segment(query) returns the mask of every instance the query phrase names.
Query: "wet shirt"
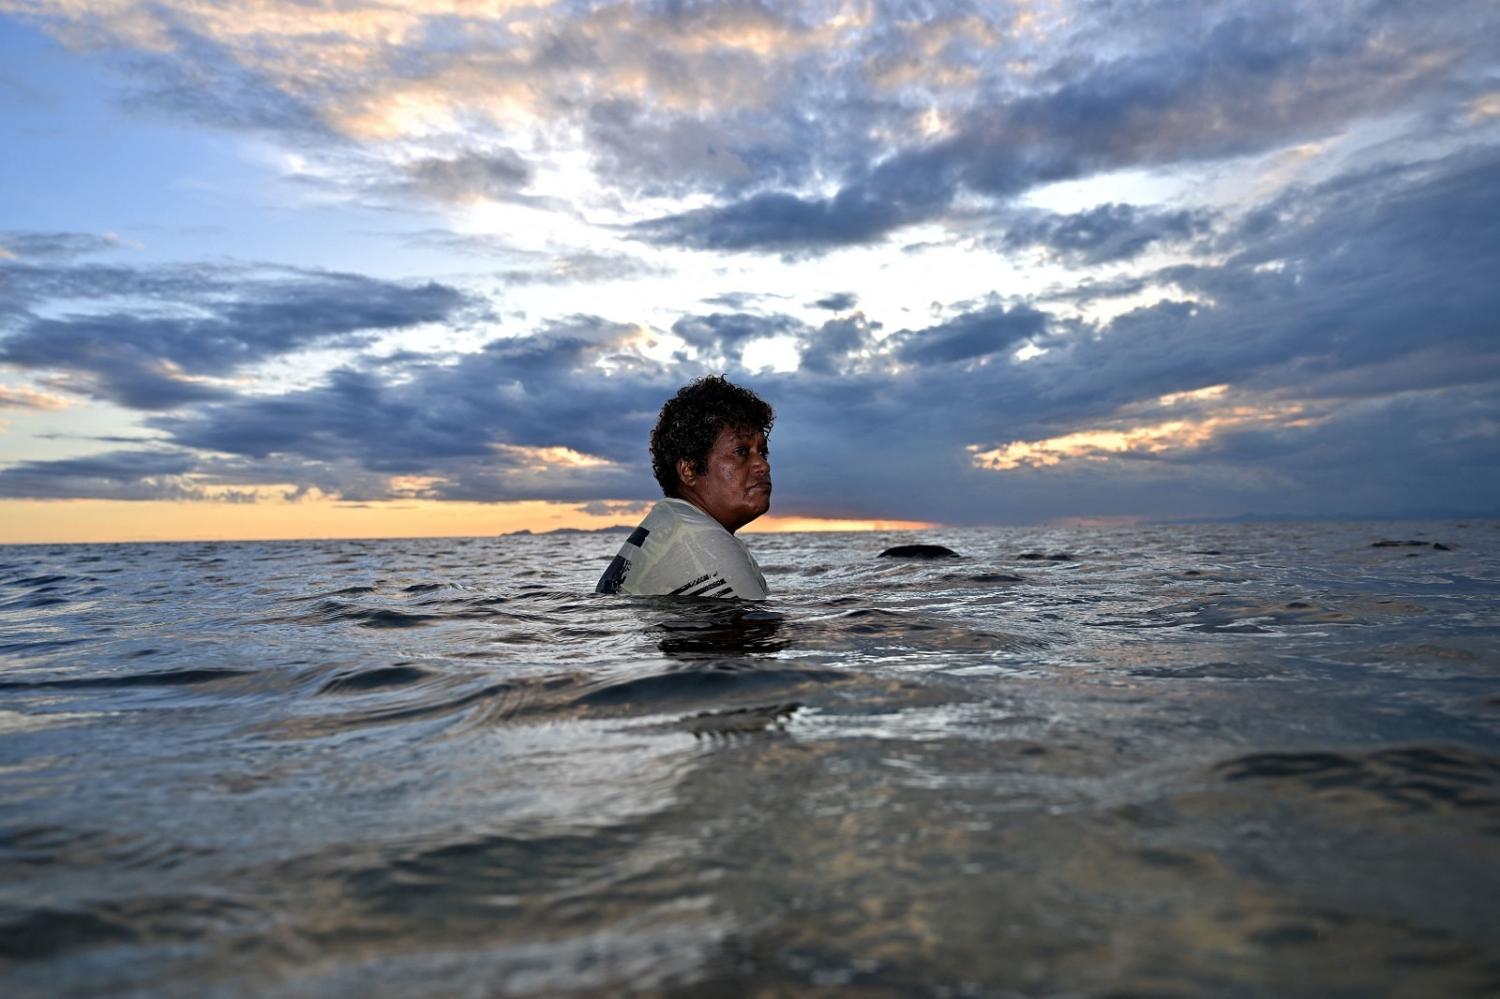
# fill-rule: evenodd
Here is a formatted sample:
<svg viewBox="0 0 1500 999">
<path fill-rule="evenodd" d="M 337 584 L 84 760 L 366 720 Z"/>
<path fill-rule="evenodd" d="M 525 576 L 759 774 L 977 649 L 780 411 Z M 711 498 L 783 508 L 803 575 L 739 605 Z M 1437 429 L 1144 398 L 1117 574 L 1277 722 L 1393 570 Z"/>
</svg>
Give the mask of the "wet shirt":
<svg viewBox="0 0 1500 999">
<path fill-rule="evenodd" d="M 598 582 L 596 592 L 641 595 L 674 595 L 764 599 L 768 594 L 765 579 L 747 547 L 709 515 L 685 500 L 670 498 L 659 501 L 621 547 Z"/>
</svg>

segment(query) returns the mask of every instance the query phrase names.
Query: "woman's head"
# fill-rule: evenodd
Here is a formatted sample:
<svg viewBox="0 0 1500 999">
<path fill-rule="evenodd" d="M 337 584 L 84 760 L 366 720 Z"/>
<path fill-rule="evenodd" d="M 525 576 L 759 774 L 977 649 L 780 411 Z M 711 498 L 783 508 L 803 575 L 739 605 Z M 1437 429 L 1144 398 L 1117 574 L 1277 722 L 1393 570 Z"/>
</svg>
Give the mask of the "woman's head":
<svg viewBox="0 0 1500 999">
<path fill-rule="evenodd" d="M 725 429 L 768 435 L 774 422 L 774 409 L 751 391 L 731 383 L 721 376 L 710 376 L 698 379 L 683 387 L 663 405 L 650 439 L 653 472 L 666 497 L 679 497 L 683 494 L 678 463 L 686 461 L 693 474 L 702 475 L 707 471 L 708 457 Z"/>
</svg>

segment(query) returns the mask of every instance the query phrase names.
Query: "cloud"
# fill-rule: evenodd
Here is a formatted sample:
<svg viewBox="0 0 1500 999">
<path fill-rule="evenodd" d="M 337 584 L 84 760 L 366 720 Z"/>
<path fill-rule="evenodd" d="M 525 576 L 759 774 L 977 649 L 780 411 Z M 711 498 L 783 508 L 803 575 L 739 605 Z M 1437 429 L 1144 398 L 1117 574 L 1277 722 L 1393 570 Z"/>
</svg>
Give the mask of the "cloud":
<svg viewBox="0 0 1500 999">
<path fill-rule="evenodd" d="M 71 404 L 68 399 L 27 387 L 13 388 L 0 384 L 0 409 L 26 409 L 44 411 L 53 411 L 65 409 Z"/>
<path fill-rule="evenodd" d="M 0 232 L 0 261 L 21 260 L 69 261 L 82 256 L 113 251 L 122 244 L 116 235 L 70 232 L 43 232 L 10 230 Z"/>
<path fill-rule="evenodd" d="M 880 330 L 880 324 L 871 322 L 860 312 L 849 316 L 829 320 L 815 330 L 807 330 L 804 334 L 800 352 L 800 370 L 810 374 L 831 376 L 847 373 L 855 356 L 874 349 L 876 331 Z"/>
<path fill-rule="evenodd" d="M 479 500 L 560 498 L 583 503 L 653 496 L 644 443 L 659 406 L 677 387 L 765 335 L 796 337 L 803 362 L 797 371 L 756 375 L 730 370 L 777 405 L 778 510 L 834 516 L 902 516 L 957 522 L 1114 512 L 1238 513 L 1248 506 L 1314 509 L 1321 490 L 1391 510 L 1416 509 L 1437 481 L 1476 503 L 1497 476 L 1476 466 L 1490 457 L 1500 422 L 1489 399 L 1500 372 L 1492 317 L 1500 312 L 1500 291 L 1489 278 L 1500 266 L 1494 155 L 1477 151 L 1443 162 L 1396 165 L 1289 190 L 1259 217 L 1224 227 L 1217 261 L 1143 275 L 1144 285 L 1180 289 L 1106 320 L 1085 323 L 1024 303 L 979 302 L 932 325 L 885 334 L 860 312 L 811 327 L 789 314 L 716 312 L 683 316 L 672 328 L 704 358 L 660 363 L 644 353 L 655 334 L 639 325 L 583 315 L 544 324 L 527 335 L 496 339 L 470 353 L 407 354 L 401 364 L 340 368 L 315 386 L 287 392 L 204 400 L 147 420 L 180 452 L 226 456 L 194 466 L 204 481 L 230 487 L 281 481 L 360 501 L 407 496 Z M 1167 447 L 1095 448 L 1096 460 L 1000 471 L 974 466 L 974 452 L 1103 429 Z M 1228 383 L 1230 395 L 1191 397 L 1163 409 L 1152 399 Z M 1361 492 L 1337 489 L 1338 474 L 1381 482 Z M 1046 351 L 1022 363 L 1011 355 L 1026 342 Z M 403 478 L 425 480 L 418 491 L 392 484 Z"/>
<path fill-rule="evenodd" d="M 497 272 L 497 276 L 502 282 L 512 285 L 575 285 L 586 286 L 611 281 L 631 280 L 644 277 L 663 276 L 668 272 L 663 268 L 634 256 L 617 253 L 584 252 L 550 255 L 536 266 L 509 269 Z"/>
<path fill-rule="evenodd" d="M 858 302 L 858 294 L 851 292 L 840 292 L 826 296 L 811 303 L 812 307 L 829 311 L 840 312 L 847 311 L 855 307 Z"/>
<path fill-rule="evenodd" d="M 1004 231 L 990 241 L 1000 249 L 1014 250 L 1038 247 L 1052 255 L 1078 265 L 1095 265 L 1131 260 L 1155 245 L 1167 243 L 1181 243 L 1208 233 L 1210 225 L 1209 213 L 1189 210 L 1153 210 L 1125 204 L 1108 203 L 1082 212 L 1062 214 L 1036 212 L 1020 215 L 1004 227 Z"/>
<path fill-rule="evenodd" d="M 1369 114 L 1386 113 L 1421 99 L 1457 74 L 1481 72 L 1482 58 L 1461 32 L 1418 20 L 1407 23 L 1400 44 L 1350 31 L 1347 19 L 1327 19 L 1289 8 L 1254 15 L 1210 9 L 1184 16 L 1153 4 L 1134 4 L 1119 28 L 1136 45 L 1101 44 L 1101 50 L 1129 53 L 1109 60 L 1057 51 L 1050 70 L 1017 94 L 1013 79 L 991 86 L 979 79 L 969 106 L 948 114 L 948 126 L 935 134 L 890 143 L 876 165 L 843 163 L 838 191 L 827 196 L 790 188 L 761 190 L 723 203 L 643 220 L 633 232 L 647 242 L 710 251 L 764 251 L 803 254 L 878 242 L 902 227 L 943 217 L 961 191 L 1008 201 L 1039 185 L 1127 167 L 1166 166 L 1229 158 L 1330 134 Z M 1075 220 L 1044 233 L 1084 259 L 1118 259 L 1130 249 L 1128 239 L 1113 249 L 1084 230 L 1089 223 L 1121 229 L 1118 215 Z M 1158 239 L 1195 226 L 1189 216 L 1165 214 L 1155 219 Z M 892 110 L 884 125 L 894 127 L 899 115 Z"/>
<path fill-rule="evenodd" d="M 0 262 L 0 280 L 17 289 L 19 301 L 30 303 L 32 311 L 13 314 L 4 324 L 9 330 L 0 341 L 0 362 L 26 370 L 63 373 L 55 385 L 138 409 L 155 410 L 232 397 L 233 391 L 213 381 L 267 360 L 310 348 L 365 343 L 376 333 L 454 318 L 471 301 L 462 292 L 436 282 L 408 285 L 354 275 L 282 269 L 269 274 L 249 268 L 125 268 L 90 266 L 33 267 Z M 40 315 L 47 303 L 92 301 L 100 311 Z"/>
<path fill-rule="evenodd" d="M 670 275 L 670 270 L 640 256 L 610 250 L 578 249 L 539 250 L 518 248 L 502 235 L 465 233 L 439 228 L 431 228 L 393 234 L 405 246 L 433 249 L 501 262 L 506 265 L 493 272 L 494 277 L 507 286 L 529 286 L 588 285 L 612 281 L 623 281 Z M 732 307 L 743 308 L 743 303 Z"/>
<path fill-rule="evenodd" d="M 631 228 L 636 237 L 651 243 L 702 250 L 768 250 L 791 254 L 823 252 L 834 247 L 878 242 L 898 227 L 934 218 L 948 206 L 956 191 L 937 158 L 906 155 L 896 157 L 828 198 L 809 198 L 786 192 L 762 192 L 723 206 L 697 209 L 642 221 Z"/>
<path fill-rule="evenodd" d="M 1046 315 L 1023 305 L 1008 310 L 997 306 L 963 314 L 937 326 L 920 331 L 905 330 L 894 334 L 896 357 L 905 362 L 924 366 L 976 359 L 1016 348 L 1029 339 L 1042 333 L 1046 326 Z"/>
<path fill-rule="evenodd" d="M 485 152 L 468 152 L 452 157 L 427 157 L 412 162 L 404 168 L 416 189 L 422 194 L 440 201 L 459 203 L 484 199 L 503 199 L 511 196 L 528 183 L 532 176 L 532 168 L 512 150 L 498 149 Z"/>
<path fill-rule="evenodd" d="M 904 226 L 941 219 L 965 196 L 1009 202 L 1037 185 L 1124 168 L 1168 167 L 1224 159 L 1339 134 L 1374 116 L 1429 113 L 1440 102 L 1482 109 L 1493 88 L 1485 39 L 1498 17 L 1483 0 L 1449 3 L 1441 17 L 1372 0 L 1327 9 L 1289 2 L 1181 7 L 1158 0 L 1039 8 L 966 4 L 888 8 L 841 2 L 796 5 L 733 0 L 710 3 L 350 2 L 312 11 L 296 0 L 268 0 L 247 11 L 194 2 L 49 5 L 7 0 L 4 7 L 81 49 L 110 50 L 130 81 L 135 106 L 221 127 L 257 130 L 298 149 L 358 154 L 389 171 L 395 189 L 451 203 L 480 197 L 505 199 L 555 169 L 586 167 L 594 191 L 569 194 L 625 215 L 634 235 L 648 243 L 710 251 L 810 254 L 879 242 Z M 651 198 L 690 198 L 694 206 L 639 215 Z"/>
<path fill-rule="evenodd" d="M 0 470 L 0 496 L 11 498 L 40 499 L 89 498 L 128 500 L 196 499 L 204 495 L 185 478 L 199 462 L 196 456 L 186 452 L 137 450 L 110 452 L 85 458 L 20 462 Z"/>
<path fill-rule="evenodd" d="M 672 325 L 671 332 L 694 348 L 700 356 L 723 358 L 733 365 L 739 365 L 745 347 L 755 340 L 800 330 L 803 324 L 785 316 L 767 316 L 745 313 L 715 313 L 707 315 L 685 316 Z"/>
<path fill-rule="evenodd" d="M 626 502 L 595 501 L 579 505 L 575 509 L 591 516 L 602 517 L 613 517 L 638 518 L 648 511 L 651 504 L 642 502 Z"/>
<path fill-rule="evenodd" d="M 251 35 L 225 23 L 214 25 L 192 23 L 206 7 L 191 3 L 151 8 L 128 3 L 115 8 L 116 20 L 81 18 L 60 30 L 65 40 L 86 36 L 89 47 L 135 42 L 143 47 L 119 58 L 119 65 L 133 87 L 121 104 L 137 113 L 153 113 L 223 129 L 272 134 L 301 143 L 322 144 L 336 141 L 339 129 L 329 116 L 321 94 L 289 84 L 288 76 L 241 46 Z M 337 69 L 333 66 L 318 67 L 315 62 L 297 72 L 315 76 Z M 298 47 L 292 39 L 283 39 L 292 58 Z M 137 34 L 137 39 L 109 38 L 121 29 L 125 35 Z M 151 37 L 141 39 L 134 29 L 145 26 Z M 275 45 L 275 37 L 263 41 Z"/>
<path fill-rule="evenodd" d="M 677 387 L 656 363 L 625 367 L 609 378 L 596 365 L 636 356 L 641 328 L 580 315 L 548 325 L 531 336 L 498 339 L 453 360 L 406 366 L 399 381 L 387 378 L 384 370 L 337 369 L 319 386 L 272 396 L 245 397 L 151 418 L 150 424 L 184 446 L 258 460 L 291 457 L 326 463 L 349 460 L 382 475 L 445 475 L 449 482 L 432 487 L 434 494 L 475 496 L 492 487 L 491 500 L 507 496 L 503 471 L 537 466 L 524 450 L 563 447 L 604 460 L 602 465 L 582 467 L 558 461 L 548 481 L 568 479 L 568 499 L 620 498 L 639 494 L 650 473 L 641 460 L 643 442 L 663 398 Z M 623 493 L 587 491 L 582 482 L 628 482 L 632 489 Z M 532 473 L 525 495 L 531 499 L 545 477 Z M 496 445 L 523 449 L 507 452 Z"/>
<path fill-rule="evenodd" d="M 746 311 L 758 305 L 786 298 L 782 293 L 761 291 L 731 291 L 708 297 L 701 300 L 703 304 L 742 311 Z"/>
</svg>

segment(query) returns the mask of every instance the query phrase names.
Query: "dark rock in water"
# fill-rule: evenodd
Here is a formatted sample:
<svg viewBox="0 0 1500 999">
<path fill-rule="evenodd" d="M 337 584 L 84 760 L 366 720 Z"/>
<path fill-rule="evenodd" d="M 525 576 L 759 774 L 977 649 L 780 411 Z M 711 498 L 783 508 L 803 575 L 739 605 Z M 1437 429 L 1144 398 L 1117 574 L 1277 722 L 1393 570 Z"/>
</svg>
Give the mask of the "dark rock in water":
<svg viewBox="0 0 1500 999">
<path fill-rule="evenodd" d="M 1433 550 L 1448 551 L 1452 551 L 1451 547 L 1441 543 L 1434 542 L 1432 545 Z"/>
<path fill-rule="evenodd" d="M 1416 540 L 1380 540 L 1371 544 L 1371 548 L 1414 547 L 1428 547 L 1429 543 L 1424 541 Z"/>
<path fill-rule="evenodd" d="M 961 558 L 958 553 L 942 545 L 926 544 L 912 544 L 892 547 L 882 552 L 878 557 L 885 557 L 921 559 Z"/>
<path fill-rule="evenodd" d="M 1037 560 L 1056 561 L 1075 561 L 1075 559 L 1071 554 L 1065 553 L 1044 554 L 1031 552 L 1033 553 L 1024 553 L 1017 556 L 1017 560 L 1039 561 Z"/>
</svg>

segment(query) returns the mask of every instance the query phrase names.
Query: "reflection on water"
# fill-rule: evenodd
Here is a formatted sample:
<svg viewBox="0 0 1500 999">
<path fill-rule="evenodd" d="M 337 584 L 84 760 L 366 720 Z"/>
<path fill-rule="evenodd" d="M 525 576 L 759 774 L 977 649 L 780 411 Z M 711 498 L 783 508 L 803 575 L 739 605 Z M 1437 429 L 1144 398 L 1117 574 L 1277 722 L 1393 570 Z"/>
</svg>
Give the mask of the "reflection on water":
<svg viewBox="0 0 1500 999">
<path fill-rule="evenodd" d="M 698 658 L 734 658 L 776 653 L 787 646 L 789 640 L 783 633 L 784 615 L 739 601 L 708 601 L 685 598 L 640 599 L 643 620 L 653 622 L 646 626 L 646 633 L 658 636 L 658 646 L 665 655 L 686 660 Z"/>
<path fill-rule="evenodd" d="M 1500 615 L 1500 525 L 1444 523 L 938 532 L 964 558 L 925 563 L 875 558 L 908 535 L 761 536 L 753 544 L 778 597 L 765 604 L 599 597 L 589 592 L 610 547 L 587 535 L 417 541 L 0 548 L 0 987 L 7 993 L 571 994 L 1170 995 L 1484 994 L 1500 989 Z"/>
</svg>

